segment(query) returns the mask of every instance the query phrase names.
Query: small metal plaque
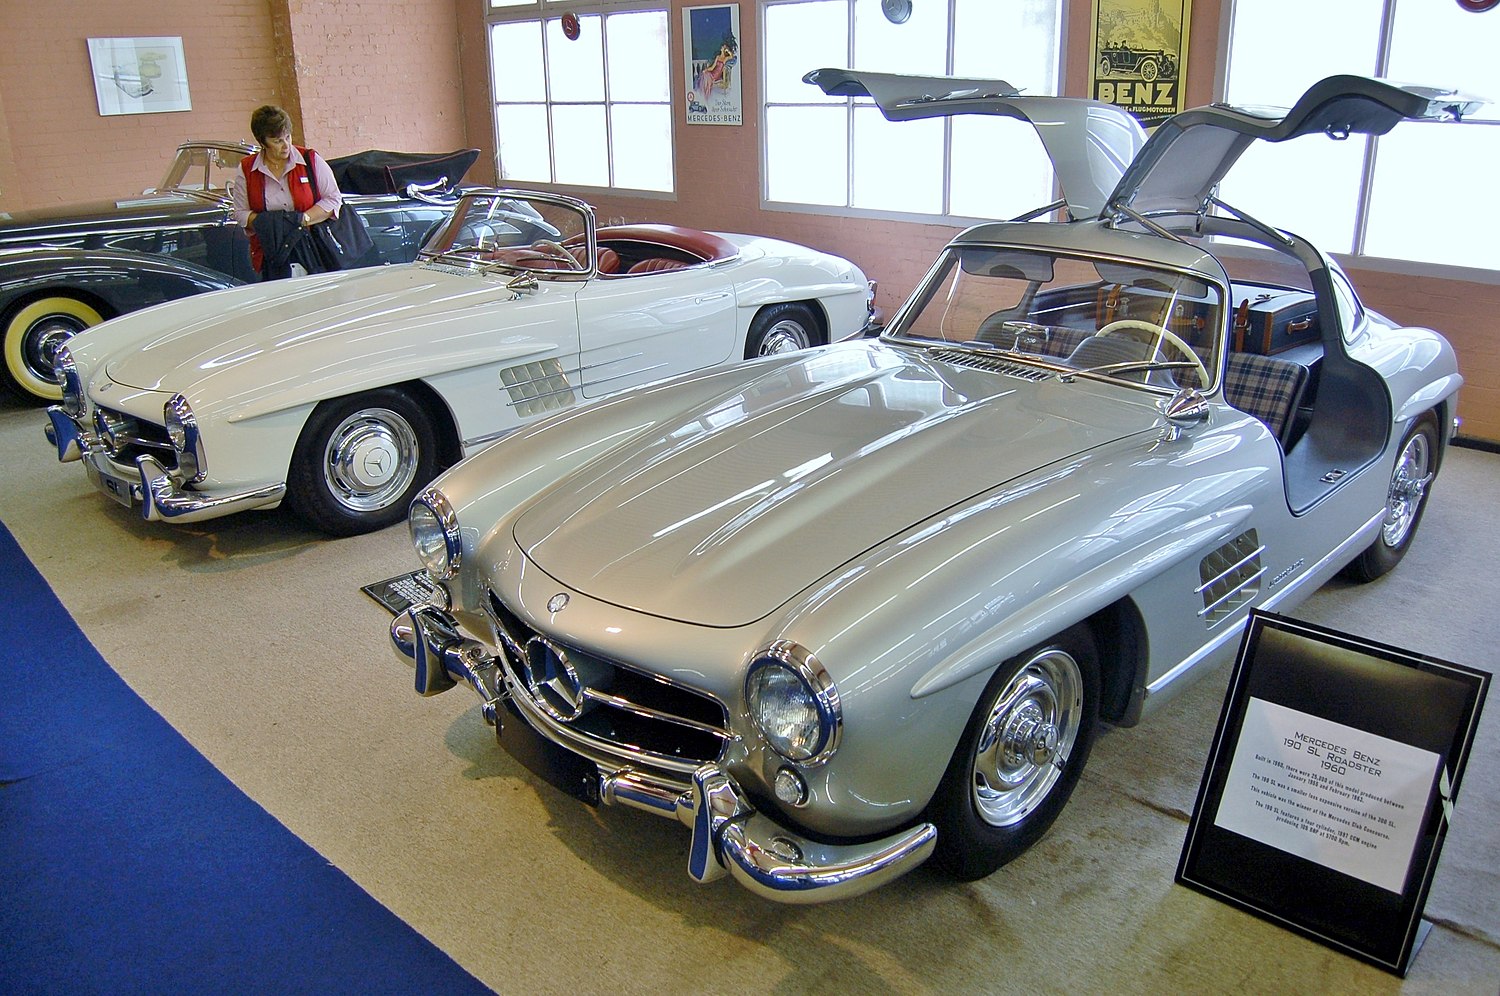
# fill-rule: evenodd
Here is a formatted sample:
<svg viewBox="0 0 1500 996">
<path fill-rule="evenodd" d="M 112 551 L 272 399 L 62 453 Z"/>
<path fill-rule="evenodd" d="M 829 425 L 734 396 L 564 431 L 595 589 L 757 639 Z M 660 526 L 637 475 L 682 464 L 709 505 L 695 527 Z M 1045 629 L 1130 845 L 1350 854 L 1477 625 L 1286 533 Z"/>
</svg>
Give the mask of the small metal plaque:
<svg viewBox="0 0 1500 996">
<path fill-rule="evenodd" d="M 434 591 L 433 585 L 425 570 L 419 570 L 361 587 L 363 591 L 394 615 L 398 614 L 413 605 L 427 602 Z"/>
</svg>

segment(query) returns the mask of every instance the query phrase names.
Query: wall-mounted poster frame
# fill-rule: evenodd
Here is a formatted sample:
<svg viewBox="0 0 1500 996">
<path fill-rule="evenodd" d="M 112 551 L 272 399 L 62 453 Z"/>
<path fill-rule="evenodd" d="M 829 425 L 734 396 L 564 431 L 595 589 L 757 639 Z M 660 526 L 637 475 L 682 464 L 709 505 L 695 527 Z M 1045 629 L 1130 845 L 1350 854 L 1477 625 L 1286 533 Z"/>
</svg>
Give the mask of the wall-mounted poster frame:
<svg viewBox="0 0 1500 996">
<path fill-rule="evenodd" d="M 1490 682 L 1484 672 L 1257 610 L 1250 615 L 1177 870 L 1177 882 L 1404 977 L 1427 931 L 1423 912 Z"/>
<path fill-rule="evenodd" d="M 1116 104 L 1137 118 L 1149 130 L 1184 108 L 1183 80 L 1187 61 L 1192 0 L 1094 0 L 1091 30 L 1091 97 L 1106 103 Z"/>
<path fill-rule="evenodd" d="M 99 112 L 102 116 L 169 112 L 190 110 L 191 106 L 182 37 L 139 37 L 135 38 L 88 38 L 87 43 Z"/>
<path fill-rule="evenodd" d="M 741 64 L 739 58 L 739 14 L 738 3 L 684 8 L 686 124 L 741 125 L 743 121 L 742 108 Z"/>
</svg>

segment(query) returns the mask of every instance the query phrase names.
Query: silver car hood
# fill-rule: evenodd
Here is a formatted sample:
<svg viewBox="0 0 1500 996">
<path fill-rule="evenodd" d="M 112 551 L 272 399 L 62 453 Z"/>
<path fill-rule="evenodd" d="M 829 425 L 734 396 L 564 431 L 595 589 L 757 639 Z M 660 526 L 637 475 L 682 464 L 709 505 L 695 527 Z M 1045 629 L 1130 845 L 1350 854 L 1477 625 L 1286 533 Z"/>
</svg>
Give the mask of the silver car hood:
<svg viewBox="0 0 1500 996">
<path fill-rule="evenodd" d="M 733 627 L 764 617 L 797 593 L 867 550 L 942 511 L 1042 467 L 1161 424 L 1150 394 L 1085 382 L 1031 382 L 938 361 L 922 350 L 879 344 L 853 344 L 811 351 L 794 363 L 775 366 L 712 405 L 661 425 L 653 436 L 597 458 L 518 516 L 512 528 L 516 542 L 544 572 L 581 593 L 640 612 L 706 626 Z"/>
<path fill-rule="evenodd" d="M 224 389 L 208 393 L 225 398 L 238 396 L 252 380 L 259 385 L 278 382 L 290 375 L 334 377 L 345 367 L 389 363 L 425 352 L 428 366 L 439 367 L 444 351 L 472 349 L 456 324 L 474 332 L 476 309 L 490 309 L 518 298 L 499 278 L 481 279 L 457 269 L 415 264 L 364 269 L 301 279 L 257 284 L 193 298 L 103 325 L 123 347 L 107 358 L 106 371 L 111 381 L 143 390 L 199 391 L 211 382 Z M 494 328 L 492 311 L 484 324 Z"/>
</svg>

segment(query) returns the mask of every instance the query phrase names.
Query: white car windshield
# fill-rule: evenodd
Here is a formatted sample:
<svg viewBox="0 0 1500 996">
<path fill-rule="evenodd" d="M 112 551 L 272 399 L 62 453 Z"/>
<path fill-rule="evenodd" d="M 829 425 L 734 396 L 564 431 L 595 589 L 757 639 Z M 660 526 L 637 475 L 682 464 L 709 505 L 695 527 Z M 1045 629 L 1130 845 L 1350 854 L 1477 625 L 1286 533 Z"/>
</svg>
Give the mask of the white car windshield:
<svg viewBox="0 0 1500 996">
<path fill-rule="evenodd" d="M 896 338 L 1002 352 L 1070 371 L 1083 371 L 1159 388 L 1210 388 L 1217 376 L 1222 332 L 1222 294 L 1218 286 L 1195 275 L 1132 262 L 1005 247 L 973 246 L 948 249 L 934 277 L 887 334 Z"/>
<path fill-rule="evenodd" d="M 244 149 L 228 146 L 188 145 L 179 148 L 174 160 L 157 190 L 162 191 L 174 190 L 226 196 L 228 178 L 239 173 L 241 159 L 246 154 Z"/>
<path fill-rule="evenodd" d="M 492 264 L 509 269 L 548 272 L 575 273 L 588 269 L 588 220 L 584 211 L 565 202 L 530 196 L 483 193 L 467 195 L 462 199 L 447 222 L 433 233 L 423 248 L 424 255 Z"/>
</svg>

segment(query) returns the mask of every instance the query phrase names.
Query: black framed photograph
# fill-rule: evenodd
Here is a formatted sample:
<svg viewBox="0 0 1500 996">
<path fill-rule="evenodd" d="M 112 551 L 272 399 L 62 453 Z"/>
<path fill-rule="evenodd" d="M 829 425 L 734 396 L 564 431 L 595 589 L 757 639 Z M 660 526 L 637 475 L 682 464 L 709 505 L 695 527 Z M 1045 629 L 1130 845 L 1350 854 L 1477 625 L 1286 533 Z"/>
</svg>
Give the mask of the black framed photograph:
<svg viewBox="0 0 1500 996">
<path fill-rule="evenodd" d="M 1489 673 L 1268 613 L 1253 612 L 1240 649 L 1175 877 L 1185 885 L 1404 977 L 1425 933 L 1423 911 L 1490 680 Z"/>
</svg>

